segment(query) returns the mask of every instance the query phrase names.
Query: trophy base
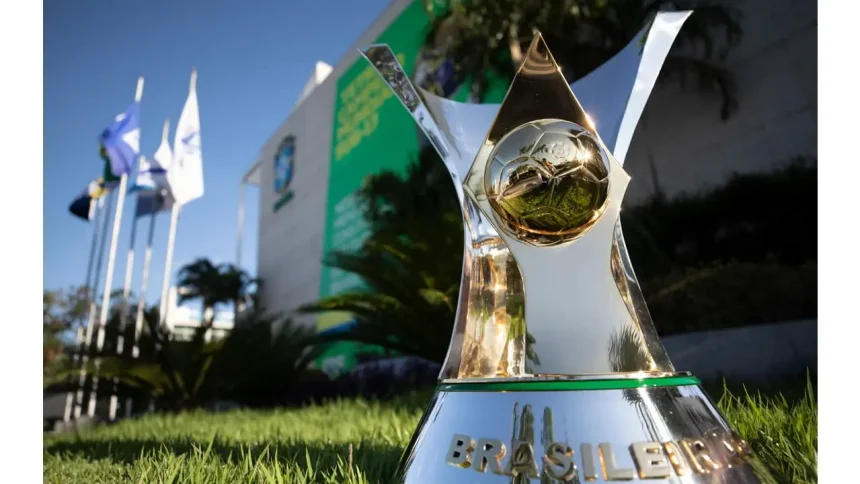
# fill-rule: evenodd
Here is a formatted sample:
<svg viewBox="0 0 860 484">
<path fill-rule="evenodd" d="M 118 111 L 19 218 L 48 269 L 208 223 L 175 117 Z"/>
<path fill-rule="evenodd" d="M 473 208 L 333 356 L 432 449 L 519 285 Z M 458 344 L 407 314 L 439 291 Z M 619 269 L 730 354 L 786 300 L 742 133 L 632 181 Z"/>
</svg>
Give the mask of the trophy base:
<svg viewBox="0 0 860 484">
<path fill-rule="evenodd" d="M 454 483 L 568 483 L 646 480 L 653 482 L 690 483 L 748 483 L 773 482 L 747 445 L 731 429 L 694 377 L 678 374 L 664 378 L 604 380 L 527 380 L 440 384 L 403 457 L 398 481 L 411 484 Z"/>
</svg>

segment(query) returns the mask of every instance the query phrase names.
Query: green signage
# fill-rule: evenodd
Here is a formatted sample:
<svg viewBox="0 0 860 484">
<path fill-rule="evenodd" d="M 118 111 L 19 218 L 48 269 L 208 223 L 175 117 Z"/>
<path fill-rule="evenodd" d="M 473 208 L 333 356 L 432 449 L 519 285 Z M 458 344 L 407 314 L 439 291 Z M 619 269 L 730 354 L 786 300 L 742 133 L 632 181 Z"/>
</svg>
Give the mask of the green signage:
<svg viewBox="0 0 860 484">
<path fill-rule="evenodd" d="M 332 145 L 323 252 L 358 249 L 369 234 L 369 229 L 354 195 L 367 176 L 385 170 L 403 171 L 413 159 L 418 149 L 417 129 L 410 116 L 371 66 L 363 59 L 358 59 L 337 81 Z M 406 8 L 402 13 L 374 42 L 390 45 L 407 72 L 411 72 L 423 42 L 429 21 L 420 1 L 416 1 Z M 355 275 L 324 266 L 322 271 L 319 294 L 324 297 L 363 287 L 361 280 Z M 330 314 L 319 318 L 318 329 L 323 329 L 349 320 L 349 315 Z"/>
<path fill-rule="evenodd" d="M 403 173 L 408 165 L 416 159 L 419 148 L 419 132 L 415 123 L 391 91 L 365 59 L 359 57 L 337 80 L 328 194 L 325 217 L 325 230 L 323 240 L 323 255 L 335 250 L 347 251 L 359 249 L 370 232 L 355 194 L 368 176 L 386 170 Z M 413 73 L 431 21 L 420 0 L 416 0 L 407 7 L 373 43 L 389 44 L 407 73 Z M 321 298 L 352 290 L 364 290 L 363 281 L 356 275 L 328 267 L 322 267 L 319 294 Z M 369 347 L 345 342 L 331 347 L 317 362 L 325 368 L 324 360 L 343 371 L 354 366 L 356 353 L 360 349 L 370 351 Z M 317 330 L 321 331 L 351 320 L 350 314 L 327 313 L 318 318 Z M 502 99 L 507 89 L 507 82 L 493 83 L 486 102 L 497 102 Z M 464 102 L 468 96 L 468 88 L 465 84 L 456 88 L 451 98 Z M 437 10 L 445 7 L 445 2 L 438 2 Z M 439 69 L 440 64 L 429 67 Z"/>
</svg>

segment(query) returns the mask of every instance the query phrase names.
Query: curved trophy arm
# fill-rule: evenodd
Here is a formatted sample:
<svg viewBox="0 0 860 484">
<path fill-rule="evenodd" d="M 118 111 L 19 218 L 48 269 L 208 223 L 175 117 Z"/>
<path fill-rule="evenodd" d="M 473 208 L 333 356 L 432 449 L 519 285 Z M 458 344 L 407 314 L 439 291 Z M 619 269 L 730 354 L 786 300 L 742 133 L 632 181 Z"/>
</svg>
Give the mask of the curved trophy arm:
<svg viewBox="0 0 860 484">
<path fill-rule="evenodd" d="M 464 194 L 460 173 L 466 171 L 475 155 L 468 143 L 480 144 L 484 133 L 475 129 L 470 117 L 451 116 L 440 103 L 434 102 L 431 110 L 423 101 L 428 94 L 415 87 L 388 45 L 371 45 L 361 51 L 425 134 L 447 168 L 460 202 L 464 225 L 464 265 L 461 277 L 461 287 L 450 346 L 458 350 L 449 352 L 439 378 L 471 377 L 514 376 L 514 368 L 520 368 L 510 362 L 521 359 L 520 339 L 514 338 L 513 344 L 508 344 L 510 314 L 508 307 L 517 300 L 508 296 L 508 280 L 521 281 L 516 265 L 510 252 L 491 224 L 487 222 L 484 215 Z"/>
<path fill-rule="evenodd" d="M 540 364 L 539 354 L 534 350 L 535 336 L 526 332 L 524 285 L 520 268 L 503 239 L 470 197 L 464 194 L 462 175 L 467 173 L 499 111 L 500 105 L 459 103 L 428 93 L 413 84 L 387 45 L 373 45 L 360 50 L 410 114 L 440 155 L 450 175 L 460 202 L 464 220 L 464 267 L 461 279 L 461 288 L 450 348 L 440 376 L 440 380 L 510 377 L 531 374 Z M 616 160 L 622 165 L 633 132 L 664 60 L 678 31 L 691 12 L 658 13 L 650 26 L 644 29 L 619 53 L 589 75 L 573 84 L 591 123 L 596 125 L 607 147 L 617 153 Z M 618 222 L 612 235 L 611 263 L 617 289 L 635 326 L 642 328 L 636 335 L 648 346 L 660 345 L 631 265 Z M 658 368 L 672 371 L 671 364 L 660 350 L 651 357 Z"/>
</svg>

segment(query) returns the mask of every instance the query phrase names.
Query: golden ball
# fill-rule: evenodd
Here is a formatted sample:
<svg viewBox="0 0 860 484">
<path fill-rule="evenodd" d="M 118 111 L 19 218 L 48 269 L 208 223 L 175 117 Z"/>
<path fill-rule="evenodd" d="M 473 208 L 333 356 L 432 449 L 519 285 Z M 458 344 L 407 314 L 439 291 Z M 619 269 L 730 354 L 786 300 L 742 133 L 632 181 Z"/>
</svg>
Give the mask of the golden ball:
<svg viewBox="0 0 860 484">
<path fill-rule="evenodd" d="M 485 189 L 490 203 L 500 220 L 511 234 L 524 241 L 536 245 L 554 245 L 572 240 L 582 235 L 595 224 L 604 211 L 608 197 L 609 177 L 609 160 L 600 144 L 590 132 L 575 123 L 559 120 L 539 120 L 519 126 L 503 137 L 493 151 L 485 173 Z"/>
</svg>

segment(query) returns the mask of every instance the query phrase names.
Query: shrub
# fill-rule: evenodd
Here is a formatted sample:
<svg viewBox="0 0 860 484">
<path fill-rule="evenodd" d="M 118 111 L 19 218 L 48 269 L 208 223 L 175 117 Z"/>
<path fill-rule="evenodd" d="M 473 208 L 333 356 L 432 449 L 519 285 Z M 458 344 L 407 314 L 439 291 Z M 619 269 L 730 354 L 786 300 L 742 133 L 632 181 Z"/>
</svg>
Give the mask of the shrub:
<svg viewBox="0 0 860 484">
<path fill-rule="evenodd" d="M 661 335 L 743 326 L 752 324 L 769 323 L 815 317 L 817 313 L 817 265 L 812 263 L 796 266 L 785 265 L 772 260 L 764 263 L 717 263 L 701 268 L 675 272 L 655 278 L 643 285 L 643 292 L 656 327 Z"/>
</svg>

